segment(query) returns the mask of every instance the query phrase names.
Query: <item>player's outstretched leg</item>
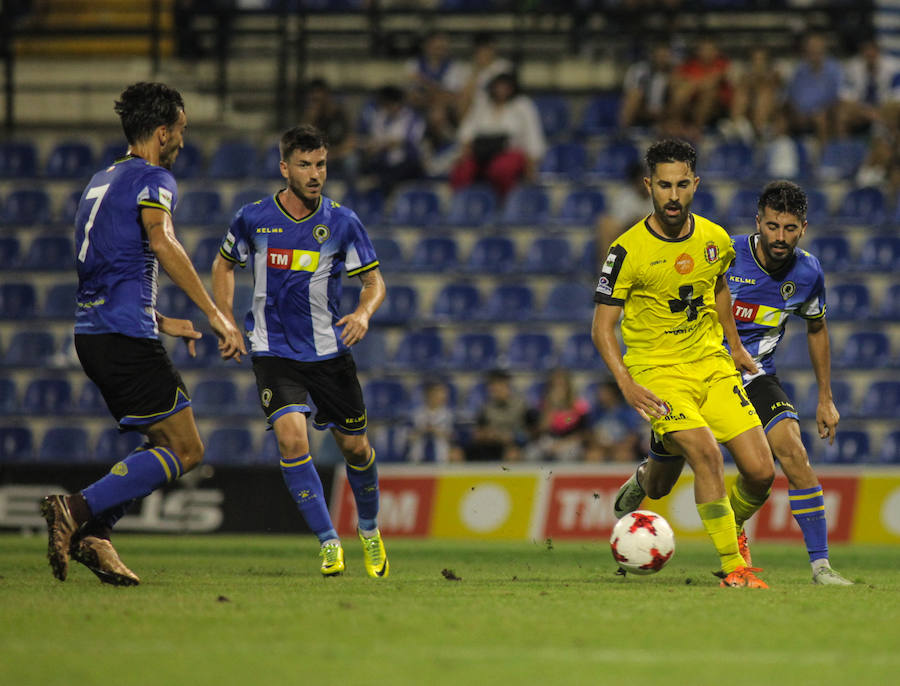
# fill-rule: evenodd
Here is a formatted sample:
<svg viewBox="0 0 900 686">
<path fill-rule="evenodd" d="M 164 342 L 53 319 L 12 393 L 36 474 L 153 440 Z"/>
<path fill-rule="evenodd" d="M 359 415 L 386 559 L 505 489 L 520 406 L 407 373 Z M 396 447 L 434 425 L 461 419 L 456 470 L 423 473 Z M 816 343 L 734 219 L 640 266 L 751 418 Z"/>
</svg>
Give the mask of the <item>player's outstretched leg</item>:
<svg viewBox="0 0 900 686">
<path fill-rule="evenodd" d="M 73 543 L 70 552 L 72 558 L 85 566 L 98 577 L 101 582 L 117 586 L 134 586 L 140 583 L 139 577 L 124 564 L 119 557 L 117 552 L 108 539 L 87 535 Z"/>
<path fill-rule="evenodd" d="M 40 511 L 47 523 L 48 533 L 48 559 L 54 576 L 61 581 L 65 581 L 67 577 L 71 542 L 79 527 L 70 510 L 67 496 L 58 494 L 44 497 L 40 505 Z"/>
</svg>

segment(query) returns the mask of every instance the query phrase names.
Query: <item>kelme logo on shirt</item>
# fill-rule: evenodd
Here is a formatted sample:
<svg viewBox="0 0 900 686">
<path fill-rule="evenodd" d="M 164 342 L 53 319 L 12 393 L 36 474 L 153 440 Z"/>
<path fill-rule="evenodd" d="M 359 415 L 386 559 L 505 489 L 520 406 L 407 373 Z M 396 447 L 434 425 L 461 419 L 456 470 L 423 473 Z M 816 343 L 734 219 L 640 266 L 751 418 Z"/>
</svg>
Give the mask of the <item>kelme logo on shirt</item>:
<svg viewBox="0 0 900 686">
<path fill-rule="evenodd" d="M 315 251 L 310 251 L 294 249 L 286 249 L 268 248 L 267 255 L 267 263 L 269 267 L 277 269 L 314 272 L 318 266 L 319 258 L 319 253 Z"/>
<path fill-rule="evenodd" d="M 690 273 L 694 267 L 694 261 L 692 257 L 686 253 L 681 253 L 676 259 L 674 263 L 674 267 L 677 272 L 682 275 Z"/>
</svg>

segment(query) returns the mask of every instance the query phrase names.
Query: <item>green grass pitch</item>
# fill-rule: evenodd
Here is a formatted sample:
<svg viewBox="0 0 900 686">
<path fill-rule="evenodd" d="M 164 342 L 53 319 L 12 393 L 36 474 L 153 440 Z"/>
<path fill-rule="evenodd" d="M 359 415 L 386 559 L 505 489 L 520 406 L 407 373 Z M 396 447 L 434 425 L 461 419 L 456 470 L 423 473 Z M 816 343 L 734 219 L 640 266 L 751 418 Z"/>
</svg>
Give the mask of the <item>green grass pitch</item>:
<svg viewBox="0 0 900 686">
<path fill-rule="evenodd" d="M 710 572 L 717 561 L 709 543 L 684 543 L 663 572 L 651 577 L 617 577 L 607 543 L 473 543 L 387 539 L 392 575 L 377 581 L 365 576 L 358 542 L 345 539 L 348 572 L 340 578 L 321 579 L 315 542 L 310 537 L 121 535 L 115 540 L 123 558 L 144 580 L 138 588 L 104 586 L 75 562 L 65 584 L 52 579 L 46 560 L 44 536 L 0 535 L 0 683 L 10 686 L 70 684 L 78 686 L 348 684 L 618 684 L 802 685 L 895 683 L 900 665 L 900 588 L 897 547 L 833 546 L 834 566 L 858 583 L 850 588 L 813 587 L 802 546 L 754 545 L 753 554 L 772 590 L 720 589 Z"/>
</svg>

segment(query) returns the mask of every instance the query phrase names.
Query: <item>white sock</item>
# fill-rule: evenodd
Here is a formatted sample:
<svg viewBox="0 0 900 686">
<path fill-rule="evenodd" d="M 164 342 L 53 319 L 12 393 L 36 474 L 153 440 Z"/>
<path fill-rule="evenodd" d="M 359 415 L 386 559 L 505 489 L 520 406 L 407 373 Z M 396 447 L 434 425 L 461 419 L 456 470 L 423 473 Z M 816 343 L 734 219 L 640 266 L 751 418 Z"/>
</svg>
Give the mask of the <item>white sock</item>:
<svg viewBox="0 0 900 686">
<path fill-rule="evenodd" d="M 822 568 L 830 568 L 830 563 L 828 558 L 821 558 L 816 560 L 812 561 L 811 566 L 814 574 L 818 572 Z"/>
<path fill-rule="evenodd" d="M 370 530 L 364 530 L 360 529 L 359 531 L 360 535 L 366 538 L 370 538 L 374 536 L 378 533 L 378 528 Z"/>
</svg>

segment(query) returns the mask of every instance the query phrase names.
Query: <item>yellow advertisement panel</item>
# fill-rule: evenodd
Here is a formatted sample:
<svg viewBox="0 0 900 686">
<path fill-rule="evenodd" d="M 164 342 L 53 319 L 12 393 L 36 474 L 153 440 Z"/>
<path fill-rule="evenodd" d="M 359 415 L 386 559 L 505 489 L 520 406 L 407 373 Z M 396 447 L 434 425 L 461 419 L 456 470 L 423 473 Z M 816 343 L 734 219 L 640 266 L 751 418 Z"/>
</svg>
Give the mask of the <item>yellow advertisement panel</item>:
<svg viewBox="0 0 900 686">
<path fill-rule="evenodd" d="M 438 538 L 451 538 L 521 540 L 528 539 L 538 483 L 537 473 L 496 475 L 490 474 L 465 473 L 457 475 L 445 473 L 441 474 L 437 482 L 431 531 L 431 535 Z"/>
</svg>

